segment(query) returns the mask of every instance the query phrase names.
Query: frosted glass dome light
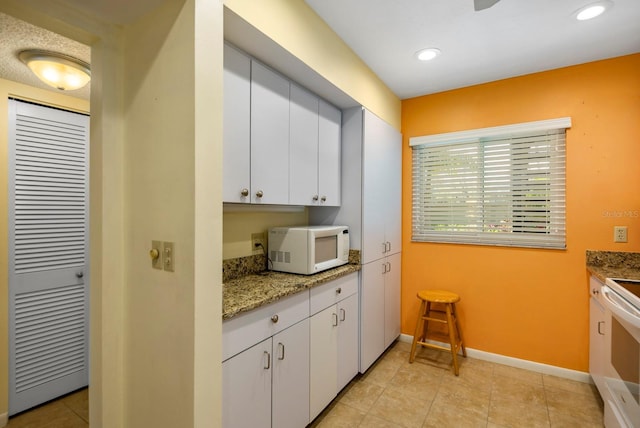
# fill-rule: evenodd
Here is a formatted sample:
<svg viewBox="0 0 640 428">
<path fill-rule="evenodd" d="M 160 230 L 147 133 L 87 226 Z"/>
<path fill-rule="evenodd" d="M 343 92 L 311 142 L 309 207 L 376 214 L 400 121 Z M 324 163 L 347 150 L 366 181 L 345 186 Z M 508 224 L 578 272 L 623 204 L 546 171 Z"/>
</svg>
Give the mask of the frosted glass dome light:
<svg viewBox="0 0 640 428">
<path fill-rule="evenodd" d="M 78 59 L 59 53 L 34 49 L 20 52 L 18 56 L 22 62 L 26 64 L 39 79 L 50 86 L 60 90 L 75 90 L 83 87 L 91 80 L 90 65 Z"/>
</svg>

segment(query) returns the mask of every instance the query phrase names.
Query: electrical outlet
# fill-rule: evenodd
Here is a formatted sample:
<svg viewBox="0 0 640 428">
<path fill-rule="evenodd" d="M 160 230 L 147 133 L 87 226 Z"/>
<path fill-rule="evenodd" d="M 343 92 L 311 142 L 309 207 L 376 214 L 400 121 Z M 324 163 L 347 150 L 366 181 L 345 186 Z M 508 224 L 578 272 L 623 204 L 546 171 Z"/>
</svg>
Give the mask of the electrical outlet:
<svg viewBox="0 0 640 428">
<path fill-rule="evenodd" d="M 266 253 L 266 242 L 264 233 L 251 233 L 251 246 L 252 254 L 262 254 Z"/>
<path fill-rule="evenodd" d="M 619 243 L 626 243 L 627 241 L 627 226 L 614 226 L 614 242 Z"/>
</svg>

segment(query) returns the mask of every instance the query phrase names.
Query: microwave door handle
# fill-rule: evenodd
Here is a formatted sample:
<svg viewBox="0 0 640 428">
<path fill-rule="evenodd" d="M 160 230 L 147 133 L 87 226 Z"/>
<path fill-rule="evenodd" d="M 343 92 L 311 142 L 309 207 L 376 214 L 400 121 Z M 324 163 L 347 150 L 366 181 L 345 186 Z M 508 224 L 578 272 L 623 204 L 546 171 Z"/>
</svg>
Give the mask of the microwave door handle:
<svg viewBox="0 0 640 428">
<path fill-rule="evenodd" d="M 604 285 L 602 288 L 602 294 L 604 297 L 604 302 L 608 309 L 617 316 L 637 328 L 640 328 L 640 317 L 632 313 L 628 310 L 623 307 L 621 303 L 617 301 L 619 299 L 611 290 L 608 286 Z"/>
</svg>

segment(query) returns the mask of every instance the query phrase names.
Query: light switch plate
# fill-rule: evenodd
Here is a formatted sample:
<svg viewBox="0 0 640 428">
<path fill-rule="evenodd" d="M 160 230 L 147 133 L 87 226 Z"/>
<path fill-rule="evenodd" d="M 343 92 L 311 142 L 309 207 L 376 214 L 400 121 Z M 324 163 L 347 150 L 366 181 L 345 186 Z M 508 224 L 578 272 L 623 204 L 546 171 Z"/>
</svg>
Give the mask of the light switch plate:
<svg viewBox="0 0 640 428">
<path fill-rule="evenodd" d="M 162 261 L 163 267 L 165 271 L 173 272 L 174 270 L 175 262 L 174 243 L 165 241 L 163 244 Z"/>
</svg>

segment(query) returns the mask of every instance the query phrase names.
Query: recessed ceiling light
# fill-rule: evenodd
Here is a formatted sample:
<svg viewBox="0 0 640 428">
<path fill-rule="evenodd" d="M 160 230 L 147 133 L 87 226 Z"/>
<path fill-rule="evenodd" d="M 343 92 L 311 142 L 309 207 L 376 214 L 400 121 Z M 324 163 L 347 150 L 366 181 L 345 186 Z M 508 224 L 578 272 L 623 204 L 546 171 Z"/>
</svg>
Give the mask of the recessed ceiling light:
<svg viewBox="0 0 640 428">
<path fill-rule="evenodd" d="M 587 5 L 577 11 L 576 15 L 576 19 L 583 21 L 584 20 L 588 20 L 596 17 L 602 14 L 614 4 L 610 0 L 601 1 Z"/>
<path fill-rule="evenodd" d="M 428 61 L 433 59 L 440 55 L 441 51 L 439 49 L 435 48 L 427 48 L 419 51 L 415 53 L 416 58 L 422 61 Z"/>
</svg>

